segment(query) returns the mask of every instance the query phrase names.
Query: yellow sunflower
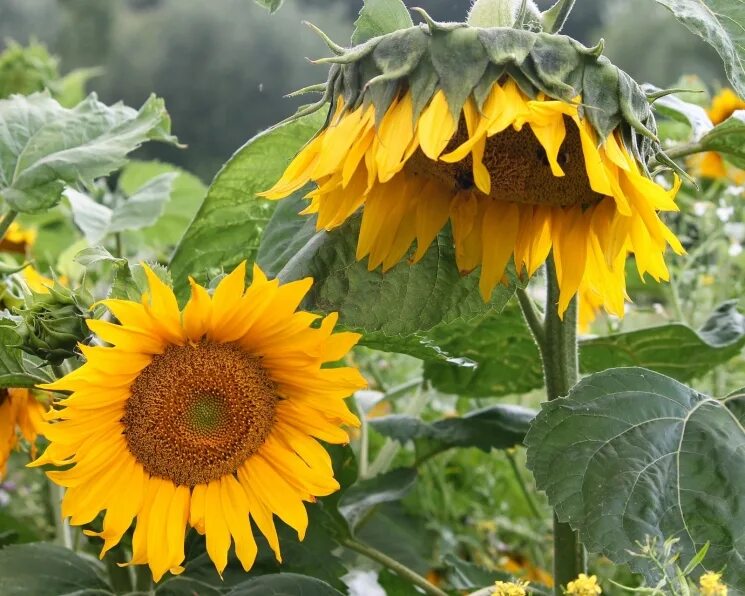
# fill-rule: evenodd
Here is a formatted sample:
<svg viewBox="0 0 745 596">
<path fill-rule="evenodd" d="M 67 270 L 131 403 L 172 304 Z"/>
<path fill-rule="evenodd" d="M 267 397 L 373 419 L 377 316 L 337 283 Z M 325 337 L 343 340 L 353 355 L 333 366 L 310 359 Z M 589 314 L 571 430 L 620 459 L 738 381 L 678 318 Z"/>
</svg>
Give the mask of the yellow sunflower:
<svg viewBox="0 0 745 596">
<path fill-rule="evenodd" d="M 330 60 L 342 66 L 330 74 L 326 97 L 334 103 L 326 125 L 298 154 L 275 185 L 262 195 L 270 199 L 281 199 L 313 182 L 307 214 L 317 214 L 317 229 L 333 230 L 362 208 L 357 259 L 368 258 L 368 269 L 390 269 L 417 243 L 410 261 L 420 260 L 439 231 L 450 221 L 458 266 L 463 275 L 480 266 L 480 291 L 487 301 L 513 259 L 518 272 L 532 276 L 553 251 L 560 288 L 559 312 L 563 313 L 578 290 L 614 314 L 623 315 L 625 292 L 624 262 L 634 252 L 639 273 L 662 281 L 670 278 L 662 255 L 668 245 L 681 254 L 683 247 L 659 217 L 659 211 L 678 211 L 674 201 L 679 179 L 669 191 L 650 179 L 646 160 L 663 159 L 647 97 L 631 79 L 592 50 L 567 37 L 501 28 L 485 29 L 429 23 L 429 30 L 421 26 L 377 38 Z M 611 76 L 618 88 L 603 93 L 598 90 Z M 473 63 L 483 61 L 480 78 L 473 76 Z"/>
<path fill-rule="evenodd" d="M 33 394 L 29 389 L 21 388 L 0 388 L 0 480 L 5 476 L 11 451 L 18 445 L 19 434 L 31 444 L 32 456 L 35 456 L 35 441 L 38 435 L 42 434 L 45 424 L 43 417 L 46 408 Z"/>
<path fill-rule="evenodd" d="M 4 236 L 0 241 L 0 252 L 12 252 L 25 254 L 30 247 L 34 244 L 37 234 L 35 230 L 23 228 L 21 225 L 14 221 L 10 225 Z"/>
<path fill-rule="evenodd" d="M 192 280 L 191 297 L 182 312 L 171 289 L 146 267 L 150 290 L 141 303 L 114 299 L 103 302 L 120 324 L 91 319 L 89 328 L 112 347 L 80 347 L 87 363 L 45 389 L 72 392 L 50 416 L 49 447 L 32 465 L 51 464 L 68 468 L 47 473 L 52 480 L 67 488 L 61 511 L 75 525 L 87 524 L 105 509 L 101 532 L 86 531 L 105 540 L 101 556 L 118 542 L 136 518 L 131 564 L 148 564 L 157 582 L 168 571 L 179 574 L 184 557 L 184 532 L 188 525 L 205 535 L 207 551 L 219 573 L 225 568 L 232 539 L 237 557 L 247 571 L 253 564 L 258 549 L 252 531 L 251 518 L 280 560 L 280 547 L 272 515 L 276 515 L 304 538 L 308 520 L 304 503 L 338 490 L 329 455 L 317 440 L 345 444 L 349 438 L 342 426 L 359 424 L 343 400 L 366 383 L 355 368 L 323 366 L 341 359 L 360 338 L 356 333 L 331 333 L 338 317 L 334 314 L 322 318 L 296 309 L 312 283 L 310 278 L 280 286 L 277 279 L 270 281 L 255 267 L 251 286 L 245 291 L 245 262 L 222 280 L 212 295 Z"/>
<path fill-rule="evenodd" d="M 692 168 L 700 177 L 716 179 L 730 179 L 737 184 L 745 184 L 745 171 L 727 164 L 721 154 L 714 152 L 704 152 L 690 157 L 690 163 Z M 745 109 L 745 100 L 741 99 L 734 91 L 728 88 L 724 88 L 714 97 L 708 111 L 709 117 L 714 125 L 720 124 L 732 116 L 735 111 Z"/>
</svg>

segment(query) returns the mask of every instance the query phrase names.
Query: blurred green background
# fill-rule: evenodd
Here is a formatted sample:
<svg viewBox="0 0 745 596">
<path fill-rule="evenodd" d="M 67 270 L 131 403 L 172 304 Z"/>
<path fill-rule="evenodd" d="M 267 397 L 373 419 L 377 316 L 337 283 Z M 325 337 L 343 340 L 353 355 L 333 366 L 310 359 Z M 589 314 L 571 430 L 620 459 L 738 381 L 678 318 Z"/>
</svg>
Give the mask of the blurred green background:
<svg viewBox="0 0 745 596">
<path fill-rule="evenodd" d="M 25 44 L 33 38 L 40 41 L 61 58 L 60 69 L 63 74 L 77 67 L 103 66 L 103 73 L 88 84 L 106 102 L 121 100 L 138 108 L 152 91 L 165 98 L 177 135 L 189 147 L 183 151 L 167 147 L 153 147 L 145 157 L 157 157 L 183 166 L 208 182 L 230 155 L 252 135 L 291 114 L 304 99 L 284 99 L 284 94 L 324 79 L 326 68 L 309 64 L 306 59 L 326 55 L 328 50 L 301 21 L 311 21 L 341 43 L 349 39 L 362 0 L 287 0 L 279 12 L 271 16 L 249 0 L 0 0 L 0 49 L 10 38 Z M 604 37 L 607 55 L 641 82 L 646 80 L 661 86 L 671 85 L 683 74 L 697 74 L 715 89 L 725 82 L 718 56 L 651 0 L 578 0 L 565 32 L 590 45 Z M 439 20 L 462 20 L 471 0 L 411 0 L 408 4 L 422 6 Z M 537 3 L 544 9 L 553 1 L 543 0 Z"/>
</svg>

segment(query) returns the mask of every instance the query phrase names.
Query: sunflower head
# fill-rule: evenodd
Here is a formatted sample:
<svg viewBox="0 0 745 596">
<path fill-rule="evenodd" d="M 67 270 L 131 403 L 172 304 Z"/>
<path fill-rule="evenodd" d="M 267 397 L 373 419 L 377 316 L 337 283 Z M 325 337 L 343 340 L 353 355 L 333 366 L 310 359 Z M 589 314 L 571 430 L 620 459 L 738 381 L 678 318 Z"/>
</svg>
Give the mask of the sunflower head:
<svg viewBox="0 0 745 596">
<path fill-rule="evenodd" d="M 602 44 L 589 49 L 570 37 L 511 27 L 476 27 L 463 23 L 438 24 L 425 15 L 426 24 L 386 34 L 349 49 L 331 45 L 337 55 L 323 61 L 332 63 L 323 99 L 309 110 L 331 105 L 326 125 L 292 162 L 276 185 L 262 195 L 271 199 L 282 198 L 312 182 L 318 186 L 307 195 L 312 201 L 304 213 L 316 213 L 318 228 L 336 228 L 362 206 L 363 211 L 357 258 L 369 257 L 369 268 L 394 266 L 416 241 L 413 262 L 421 258 L 440 229 L 451 220 L 458 268 L 465 274 L 481 265 L 481 289 L 484 300 L 504 277 L 507 264 L 513 259 L 517 270 L 532 275 L 553 250 L 561 288 L 560 311 L 581 287 L 612 312 L 622 315 L 625 286 L 623 264 L 629 252 L 635 252 L 640 273 L 666 280 L 668 273 L 662 255 L 668 244 L 680 252 L 683 248 L 657 216 L 659 210 L 676 210 L 673 200 L 676 189 L 666 190 L 651 180 L 647 164 L 654 160 L 676 167 L 661 149 L 649 99 L 633 79 L 602 56 Z"/>
<path fill-rule="evenodd" d="M 281 285 L 254 268 L 252 285 L 246 290 L 244 263 L 210 291 L 192 281 L 191 298 L 181 310 L 171 289 L 146 267 L 150 290 L 140 301 L 108 300 L 103 302 L 119 323 L 88 319 L 88 327 L 111 347 L 80 347 L 87 363 L 46 388 L 71 393 L 60 402 L 46 433 L 51 445 L 33 465 L 51 464 L 65 469 L 48 473 L 51 479 L 67 488 L 61 511 L 76 525 L 89 524 L 105 509 L 101 530 L 85 532 L 105 540 L 101 556 L 119 541 L 135 519 L 132 564 L 148 564 L 157 581 L 167 572 L 182 572 L 185 529 L 190 526 L 206 536 L 207 552 L 220 574 L 225 569 L 231 542 L 243 567 L 249 571 L 257 555 L 254 526 L 264 535 L 280 561 L 280 547 L 273 516 L 277 516 L 303 537 L 309 520 L 304 504 L 339 489 L 328 453 L 318 441 L 347 444 L 349 437 L 343 426 L 360 424 L 343 400 L 366 383 L 355 368 L 327 365 L 343 358 L 360 337 L 354 333 L 333 333 L 336 314 L 323 318 L 295 310 L 310 287 L 311 279 Z"/>
</svg>

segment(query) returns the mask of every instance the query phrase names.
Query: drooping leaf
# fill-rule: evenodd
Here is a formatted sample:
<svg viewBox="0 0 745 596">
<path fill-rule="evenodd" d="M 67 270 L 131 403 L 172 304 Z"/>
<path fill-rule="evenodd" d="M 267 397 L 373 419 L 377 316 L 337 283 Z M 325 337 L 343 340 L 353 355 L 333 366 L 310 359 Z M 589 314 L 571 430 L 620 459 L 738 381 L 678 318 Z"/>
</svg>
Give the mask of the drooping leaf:
<svg viewBox="0 0 745 596">
<path fill-rule="evenodd" d="M 413 26 L 413 22 L 406 6 L 401 0 L 364 0 L 364 5 L 355 24 L 355 29 L 352 36 L 352 42 L 355 46 L 375 37 Z"/>
<path fill-rule="evenodd" d="M 655 582 L 660 570 L 648 559 L 632 558 L 628 551 L 651 536 L 661 544 L 666 538 L 677 537 L 681 566 L 685 566 L 708 541 L 711 545 L 703 565 L 708 570 L 724 570 L 724 582 L 739 591 L 745 589 L 745 547 L 740 538 L 745 520 L 745 434 L 742 424 L 726 404 L 702 394 L 663 375 L 639 367 L 608 370 L 585 378 L 566 397 L 544 404 L 527 437 L 528 466 L 533 472 L 538 488 L 545 491 L 560 520 L 572 524 L 590 551 L 603 553 L 616 563 L 628 563 Z"/>
<path fill-rule="evenodd" d="M 254 0 L 257 4 L 272 13 L 276 12 L 281 6 L 284 0 Z"/>
<path fill-rule="evenodd" d="M 398 468 L 372 478 L 360 480 L 345 491 L 339 500 L 339 510 L 348 522 L 352 530 L 368 515 L 373 508 L 383 503 L 399 500 L 409 492 L 413 487 L 417 477 L 417 471 L 413 468 Z"/>
<path fill-rule="evenodd" d="M 662 115 L 680 122 L 684 122 L 690 126 L 692 140 L 697 141 L 713 129 L 714 126 L 704 108 L 698 105 L 682 100 L 674 94 L 670 94 L 661 97 L 655 100 L 653 106 L 655 111 Z M 662 90 L 652 85 L 646 84 L 641 86 L 646 93 L 660 92 Z"/>
<path fill-rule="evenodd" d="M 295 595 L 310 596 L 343 596 L 340 592 L 321 580 L 312 577 L 291 573 L 265 575 L 250 579 L 235 586 L 226 592 L 226 596 L 291 596 Z"/>
<path fill-rule="evenodd" d="M 165 207 L 171 196 L 174 181 L 178 173 L 168 172 L 155 177 L 136 190 L 128 197 L 113 209 L 107 233 L 113 233 L 134 230 L 139 230 L 153 225 L 163 214 Z"/>
<path fill-rule="evenodd" d="M 43 364 L 40 360 L 27 354 L 18 348 L 22 340 L 11 327 L 14 323 L 6 319 L 0 319 L 0 388 L 12 388 L 32 387 L 39 383 L 51 382 L 48 374 L 42 369 Z"/>
<path fill-rule="evenodd" d="M 230 270 L 245 258 L 251 263 L 255 259 L 261 234 L 275 207 L 275 202 L 259 198 L 256 194 L 269 188 L 277 180 L 296 153 L 321 126 L 326 116 L 318 112 L 268 130 L 256 136 L 240 148 L 216 176 L 202 205 L 177 248 L 169 265 L 177 284 L 175 289 L 181 297 L 188 288 L 188 274 L 204 280 L 208 271 Z"/>
<path fill-rule="evenodd" d="M 740 0 L 655 0 L 660 4 L 669 9 L 681 23 L 712 46 L 719 54 L 723 61 L 728 78 L 740 96 L 745 96 L 745 29 L 742 25 L 745 21 L 745 4 Z"/>
<path fill-rule="evenodd" d="M 170 119 L 161 100 L 152 95 L 139 111 L 120 104 L 108 106 L 98 101 L 94 93 L 72 109 L 66 109 L 44 92 L 28 96 L 14 96 L 0 103 L 0 155 L 0 196 L 12 209 L 23 212 L 38 212 L 49 208 L 58 202 L 65 186 L 80 181 L 91 182 L 94 178 L 106 175 L 122 166 L 127 155 L 147 140 L 176 141 L 170 134 Z"/>
<path fill-rule="evenodd" d="M 25 596 L 31 594 L 35 596 L 61 596 L 77 594 L 113 594 L 110 588 L 101 578 L 96 566 L 63 546 L 47 543 L 32 543 L 19 545 L 11 545 L 0 550 L 0 593 L 6 596 Z"/>
<path fill-rule="evenodd" d="M 475 447 L 487 452 L 493 449 L 507 449 L 521 444 L 536 413 L 535 411 L 516 405 L 497 405 L 468 413 L 461 417 L 444 418 L 433 423 L 427 423 L 418 418 L 404 415 L 394 415 L 377 418 L 370 421 L 371 426 L 383 435 L 403 443 L 413 440 L 416 448 L 417 459 L 426 458 L 451 448 L 461 447 Z"/>
<path fill-rule="evenodd" d="M 704 150 L 715 151 L 722 153 L 733 165 L 740 167 L 745 167 L 745 110 L 737 110 L 726 120 L 715 127 L 701 138 L 700 143 Z"/>
</svg>

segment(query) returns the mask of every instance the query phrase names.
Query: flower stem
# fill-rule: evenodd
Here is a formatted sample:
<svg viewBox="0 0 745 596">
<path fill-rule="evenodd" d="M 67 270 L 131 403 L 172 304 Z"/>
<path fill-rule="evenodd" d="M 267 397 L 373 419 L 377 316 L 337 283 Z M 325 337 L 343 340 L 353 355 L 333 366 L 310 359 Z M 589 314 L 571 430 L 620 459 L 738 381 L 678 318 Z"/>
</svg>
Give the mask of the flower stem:
<svg viewBox="0 0 745 596">
<path fill-rule="evenodd" d="M 125 594 L 131 592 L 133 587 L 129 569 L 125 567 L 120 567 L 117 563 L 125 563 L 127 559 L 126 554 L 120 544 L 111 550 L 104 558 L 104 560 L 111 586 L 113 587 L 116 594 Z"/>
<path fill-rule="evenodd" d="M 577 297 L 573 298 L 562 318 L 559 314 L 558 308 L 560 291 L 553 257 L 549 257 L 547 264 L 547 297 L 544 323 L 536 329 L 543 332 L 543 337 L 534 329 L 535 323 L 535 312 L 526 312 L 527 308 L 524 300 L 519 300 L 524 314 L 538 345 L 542 360 L 547 397 L 549 401 L 565 396 L 578 380 L 577 311 Z M 560 522 L 554 514 L 554 569 L 555 595 L 561 595 L 563 586 L 586 570 L 586 554 L 577 534 L 568 524 Z"/>
<path fill-rule="evenodd" d="M 13 222 L 19 214 L 18 212 L 13 210 L 9 210 L 0 222 L 0 243 L 4 238 L 6 233 L 10 227 Z"/>
<path fill-rule="evenodd" d="M 510 450 L 506 450 L 505 453 L 516 480 L 533 515 L 537 520 L 544 520 L 543 516 L 533 496 L 527 486 L 518 466 L 514 453 Z"/>
<path fill-rule="evenodd" d="M 344 546 L 376 562 L 393 571 L 402 578 L 410 582 L 421 589 L 424 593 L 433 596 L 447 596 L 447 594 L 429 582 L 423 577 L 411 569 L 402 564 L 398 561 L 381 552 L 374 548 L 359 542 L 351 538 L 347 538 L 340 543 Z"/>
</svg>

